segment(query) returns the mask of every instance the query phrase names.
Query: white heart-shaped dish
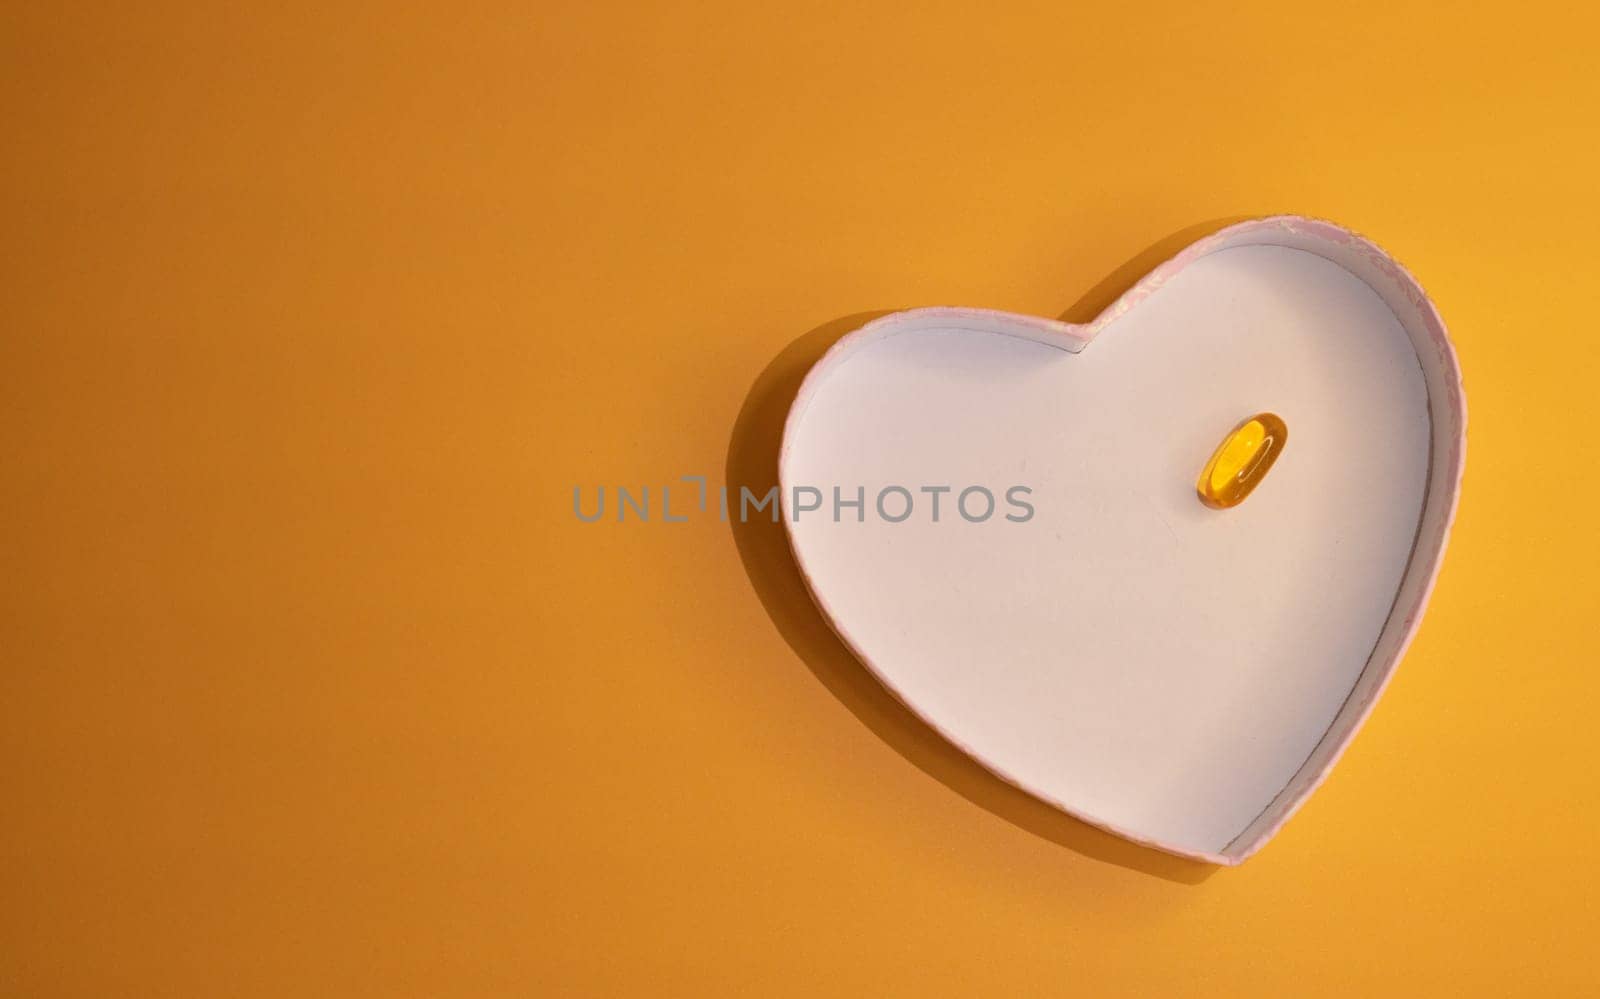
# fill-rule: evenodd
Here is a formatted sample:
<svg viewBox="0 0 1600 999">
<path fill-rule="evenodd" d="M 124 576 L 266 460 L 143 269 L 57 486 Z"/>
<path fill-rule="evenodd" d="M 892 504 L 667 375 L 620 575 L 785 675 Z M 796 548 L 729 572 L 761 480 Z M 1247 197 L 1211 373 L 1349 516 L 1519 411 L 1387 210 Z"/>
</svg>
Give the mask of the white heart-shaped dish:
<svg viewBox="0 0 1600 999">
<path fill-rule="evenodd" d="M 778 465 L 785 521 L 798 565 L 822 613 L 847 646 L 913 712 L 999 777 L 1093 825 L 1172 853 L 1232 866 L 1259 850 L 1322 780 L 1369 713 L 1414 633 L 1434 583 L 1458 500 L 1465 444 L 1465 407 L 1459 369 L 1440 316 L 1411 275 L 1372 243 L 1328 222 L 1280 216 L 1237 224 L 1188 246 L 1085 325 L 972 309 L 918 309 L 882 317 L 841 339 L 809 372 L 789 412 Z M 1194 494 L 1195 475 L 1222 435 L 1241 418 L 1268 409 L 1286 418 L 1291 443 L 1253 497 L 1230 511 L 1204 508 Z"/>
</svg>

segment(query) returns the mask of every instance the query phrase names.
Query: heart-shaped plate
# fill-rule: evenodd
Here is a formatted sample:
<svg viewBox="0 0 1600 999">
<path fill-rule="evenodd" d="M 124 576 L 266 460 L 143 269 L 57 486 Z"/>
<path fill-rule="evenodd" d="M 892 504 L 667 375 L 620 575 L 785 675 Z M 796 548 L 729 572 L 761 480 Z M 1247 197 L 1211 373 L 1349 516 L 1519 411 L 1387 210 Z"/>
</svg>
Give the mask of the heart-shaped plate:
<svg viewBox="0 0 1600 999">
<path fill-rule="evenodd" d="M 1257 851 L 1322 781 L 1374 705 L 1416 629 L 1436 577 L 1457 503 L 1464 458 L 1465 410 L 1459 367 L 1438 312 L 1408 272 L 1371 242 L 1328 222 L 1280 216 L 1237 224 L 1195 243 L 1150 273 L 1092 322 L 1080 325 L 985 310 L 932 308 L 889 314 L 842 338 L 809 372 L 787 417 L 779 468 L 784 518 L 796 559 L 819 608 L 846 645 L 913 712 L 999 777 L 1093 825 L 1172 853 L 1233 866 Z M 1289 442 L 1255 492 L 1233 509 L 1210 509 L 1196 497 L 1196 476 L 1219 441 L 1243 418 L 1269 410 L 1285 419 Z"/>
</svg>

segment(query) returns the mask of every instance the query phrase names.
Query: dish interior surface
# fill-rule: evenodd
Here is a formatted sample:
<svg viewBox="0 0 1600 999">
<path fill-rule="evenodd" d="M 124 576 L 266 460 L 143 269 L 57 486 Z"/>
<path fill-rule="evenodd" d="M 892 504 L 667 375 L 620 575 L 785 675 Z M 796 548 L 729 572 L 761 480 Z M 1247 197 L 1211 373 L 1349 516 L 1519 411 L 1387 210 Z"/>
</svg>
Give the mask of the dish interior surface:
<svg viewBox="0 0 1600 999">
<path fill-rule="evenodd" d="M 837 357 L 791 419 L 784 460 L 786 514 L 797 559 L 836 630 L 887 686 L 927 721 L 1002 777 L 1085 818 L 1192 853 L 1220 854 L 1272 804 L 1310 757 L 1355 686 L 1392 611 L 1419 527 L 1431 459 L 1428 396 L 1416 349 L 1393 311 L 1366 283 L 1324 256 L 1282 246 L 1250 245 L 1223 249 L 1192 261 L 1076 354 L 947 318 L 893 330 Z M 1254 493 L 1235 509 L 1209 509 L 1196 496 L 1196 476 L 1217 444 L 1241 419 L 1260 412 L 1278 413 L 1288 425 L 1288 447 Z M 971 485 L 995 496 L 995 512 L 979 524 L 962 518 L 955 501 Z M 891 523 L 875 507 L 880 491 L 893 485 L 911 494 L 911 516 Z M 821 491 L 821 509 L 794 513 L 793 490 L 806 485 Z M 864 495 L 864 509 L 833 507 L 835 486 L 846 501 Z M 906 502 L 895 492 L 884 499 L 887 513 L 898 518 Z M 1006 500 L 1016 486 L 1033 515 Z M 982 513 L 982 494 L 971 495 L 967 510 Z"/>
</svg>

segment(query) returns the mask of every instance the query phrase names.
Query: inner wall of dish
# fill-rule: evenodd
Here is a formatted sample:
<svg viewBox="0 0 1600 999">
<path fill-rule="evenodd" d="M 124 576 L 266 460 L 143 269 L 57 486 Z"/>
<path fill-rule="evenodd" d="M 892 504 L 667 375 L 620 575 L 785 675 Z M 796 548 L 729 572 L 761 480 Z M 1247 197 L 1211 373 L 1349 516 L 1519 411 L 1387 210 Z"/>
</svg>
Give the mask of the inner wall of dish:
<svg viewBox="0 0 1600 999">
<path fill-rule="evenodd" d="M 994 332 L 923 327 L 867 341 L 834 360 L 789 429 L 785 483 L 868 497 L 862 520 L 848 506 L 836 523 L 830 506 L 790 524 L 801 565 L 835 626 L 878 676 L 927 721 L 1003 777 L 1080 815 L 1182 851 L 1216 855 L 1249 831 L 1300 774 L 1344 709 L 1389 619 L 1417 532 L 1429 467 L 1428 391 L 1412 340 L 1389 305 L 1348 269 L 1315 254 L 1280 246 L 1243 246 L 1213 253 L 1190 264 L 1076 355 Z M 1264 409 L 1280 413 L 1290 426 L 1290 444 L 1268 479 L 1244 505 L 1228 511 L 1207 510 L 1194 496 L 1194 477 L 1217 441 L 1239 419 Z M 1029 520 L 967 523 L 949 507 L 957 492 L 973 484 L 1002 497 L 1013 485 L 1031 489 Z M 939 524 L 927 508 L 898 524 L 879 517 L 872 498 L 895 484 L 921 498 L 925 487 L 951 486 Z"/>
<path fill-rule="evenodd" d="M 1366 666 L 1336 718 L 1306 762 L 1275 799 L 1223 852 L 1235 861 L 1253 853 L 1334 764 L 1352 732 L 1371 709 L 1410 640 L 1435 577 L 1454 513 L 1464 458 L 1466 412 L 1459 367 L 1441 320 L 1415 279 L 1375 247 L 1321 222 L 1307 225 L 1246 227 L 1232 245 L 1281 245 L 1319 255 L 1350 271 L 1375 291 L 1401 323 L 1419 360 L 1427 391 L 1430 428 L 1430 449 L 1427 493 L 1408 569 L 1389 617 Z"/>
</svg>

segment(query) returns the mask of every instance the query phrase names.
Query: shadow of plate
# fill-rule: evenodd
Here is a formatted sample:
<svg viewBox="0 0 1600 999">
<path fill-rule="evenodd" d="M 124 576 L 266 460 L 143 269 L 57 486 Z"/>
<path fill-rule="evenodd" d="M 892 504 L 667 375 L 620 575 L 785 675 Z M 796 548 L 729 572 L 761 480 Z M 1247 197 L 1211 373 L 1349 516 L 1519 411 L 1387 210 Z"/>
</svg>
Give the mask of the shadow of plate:
<svg viewBox="0 0 1600 999">
<path fill-rule="evenodd" d="M 1001 780 L 927 726 L 876 680 L 840 641 L 813 602 L 794 561 L 783 525 L 759 516 L 741 524 L 735 516 L 729 523 L 746 573 L 766 611 L 783 638 L 830 693 L 906 760 L 971 802 L 1029 832 L 1091 858 L 1182 884 L 1201 884 L 1217 868 L 1142 847 L 1079 820 Z M 777 462 L 784 422 L 804 376 L 831 345 L 886 310 L 844 316 L 810 330 L 783 349 L 755 379 L 735 422 L 727 454 L 724 480 L 731 492 L 746 484 L 760 495 L 777 481 Z M 1120 266 L 1081 297 L 1061 318 L 1074 323 L 1089 321 L 1152 268 L 1196 240 L 1238 220 L 1221 219 L 1185 228 L 1155 243 Z"/>
</svg>

